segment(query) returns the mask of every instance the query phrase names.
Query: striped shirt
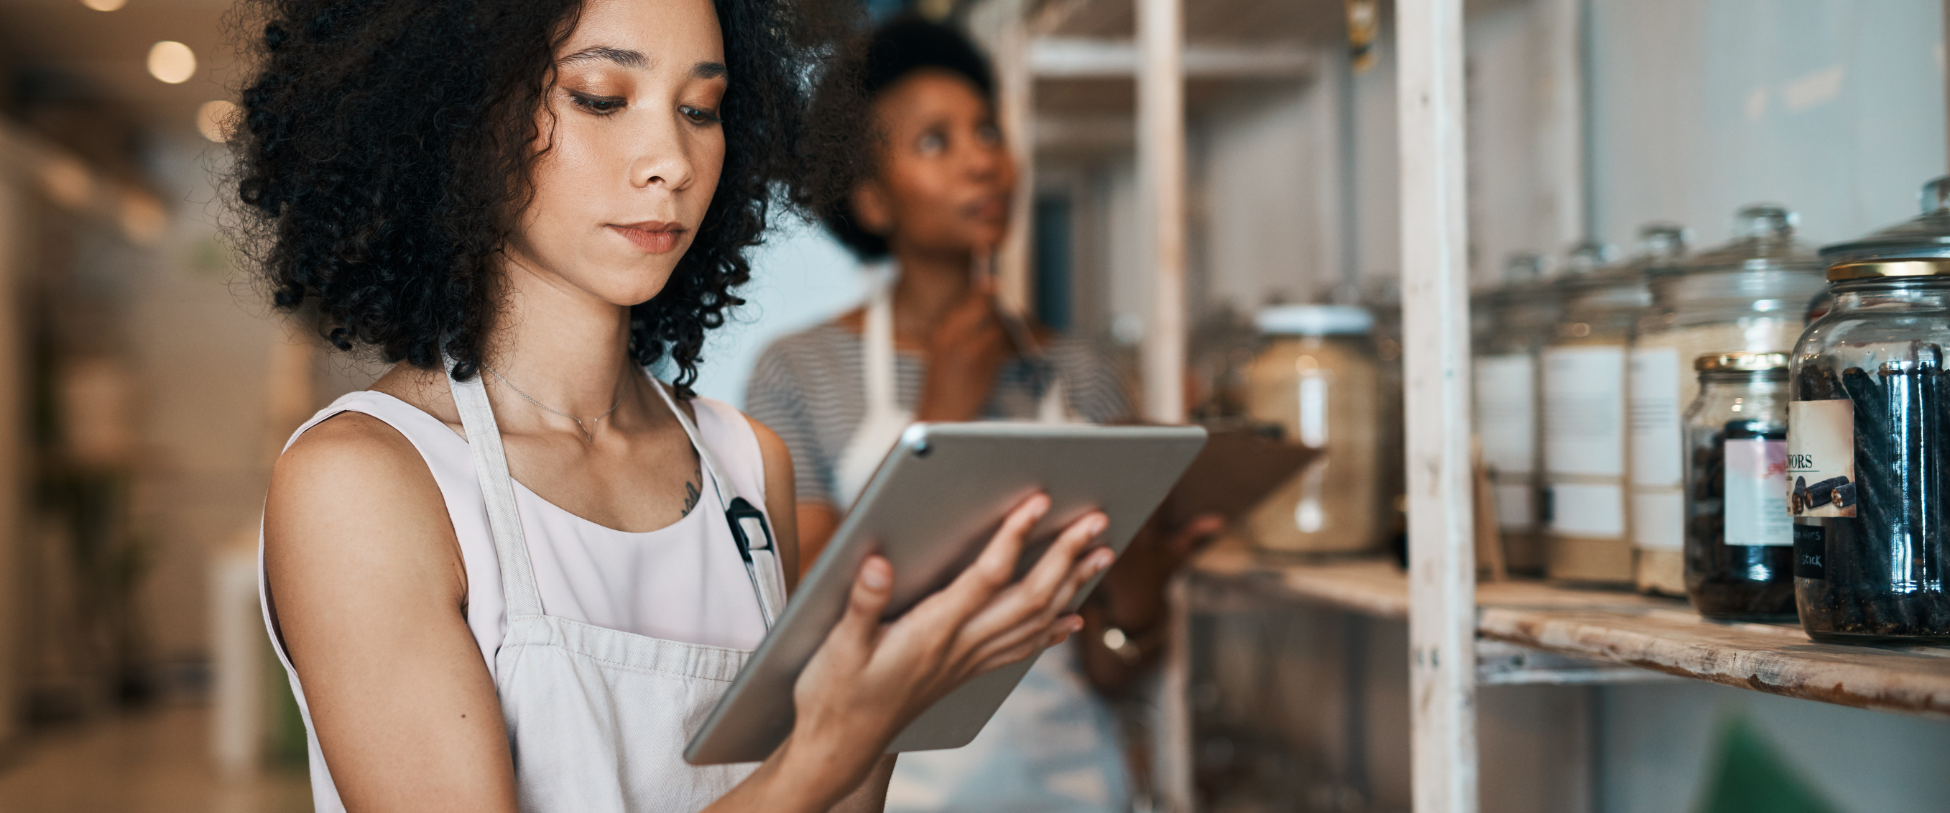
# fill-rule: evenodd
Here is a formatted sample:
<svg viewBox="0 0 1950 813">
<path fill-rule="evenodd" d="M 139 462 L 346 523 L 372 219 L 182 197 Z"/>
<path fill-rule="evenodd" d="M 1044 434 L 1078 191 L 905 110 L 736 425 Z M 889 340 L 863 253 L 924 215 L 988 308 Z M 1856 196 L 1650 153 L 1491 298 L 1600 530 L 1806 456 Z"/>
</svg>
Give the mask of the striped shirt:
<svg viewBox="0 0 1950 813">
<path fill-rule="evenodd" d="M 862 337 L 830 321 L 777 339 L 762 352 L 753 370 L 746 394 L 745 413 L 776 431 L 792 452 L 798 501 L 836 504 L 836 471 L 839 460 L 866 413 Z M 1083 419 L 1100 423 L 1126 418 L 1130 412 L 1122 382 L 1111 363 L 1082 340 L 1058 338 L 1045 349 L 1048 363 L 1064 383 L 1070 412 Z M 1033 364 L 1017 358 L 1002 364 L 981 414 L 986 419 L 1033 420 L 1046 385 Z M 917 408 L 925 377 L 925 361 L 916 354 L 896 352 L 897 403 L 910 412 Z"/>
</svg>

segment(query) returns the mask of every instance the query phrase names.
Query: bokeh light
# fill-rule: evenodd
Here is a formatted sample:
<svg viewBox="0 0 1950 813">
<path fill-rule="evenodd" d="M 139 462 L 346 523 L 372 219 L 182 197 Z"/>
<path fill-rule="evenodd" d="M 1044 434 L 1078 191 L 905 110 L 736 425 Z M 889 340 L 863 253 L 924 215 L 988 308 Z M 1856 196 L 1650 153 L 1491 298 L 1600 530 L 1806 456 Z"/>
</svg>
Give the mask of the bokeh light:
<svg viewBox="0 0 1950 813">
<path fill-rule="evenodd" d="M 126 0 L 81 0 L 83 4 L 89 8 L 97 11 L 110 12 L 118 10 L 126 5 Z"/>
<path fill-rule="evenodd" d="M 196 119 L 196 124 L 199 131 L 209 141 L 221 143 L 228 140 L 230 128 L 238 111 L 236 104 L 226 100 L 212 100 L 200 106 Z"/>
<path fill-rule="evenodd" d="M 189 47 L 179 42 L 166 40 L 155 43 L 150 50 L 147 63 L 149 72 L 157 79 L 166 83 L 178 84 L 186 81 L 195 74 L 197 64 L 195 55 Z"/>
</svg>

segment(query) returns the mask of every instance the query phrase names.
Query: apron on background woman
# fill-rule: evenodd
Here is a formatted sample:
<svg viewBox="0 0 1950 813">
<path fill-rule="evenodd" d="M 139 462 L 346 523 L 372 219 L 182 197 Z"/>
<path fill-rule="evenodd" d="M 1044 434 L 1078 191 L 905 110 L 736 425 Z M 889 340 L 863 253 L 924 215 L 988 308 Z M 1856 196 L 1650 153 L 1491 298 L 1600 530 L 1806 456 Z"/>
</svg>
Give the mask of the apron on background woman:
<svg viewBox="0 0 1950 813">
<path fill-rule="evenodd" d="M 901 753 L 887 795 L 886 813 L 960 813 L 975 811 L 1057 813 L 1096 813 L 1129 809 L 1129 782 L 1115 719 L 1082 676 L 1074 647 L 1063 645 L 1045 651 L 977 737 L 961 749 Z M 838 504 L 851 507 L 886 455 L 915 417 L 897 401 L 892 293 L 898 274 L 890 264 L 874 269 L 862 340 L 865 413 L 836 462 L 834 478 Z M 1044 390 L 1037 407 L 1037 423 L 1077 423 L 1069 413 L 1065 387 L 1052 368 L 1043 368 Z"/>
<path fill-rule="evenodd" d="M 683 761 L 682 751 L 752 653 L 748 650 L 679 642 L 599 626 L 545 613 L 500 435 L 480 376 L 465 381 L 449 380 L 480 489 L 506 611 L 498 649 L 483 641 L 484 654 L 491 650 L 493 679 L 509 736 L 520 810 L 550 812 L 697 811 L 717 800 L 755 770 L 757 764 L 694 766 Z M 412 440 L 440 477 L 458 533 L 471 543 L 480 530 L 481 517 L 466 515 L 470 502 L 446 487 L 458 479 L 451 429 L 416 408 L 378 392 L 349 394 L 300 428 L 292 440 L 318 422 L 344 411 L 362 411 L 389 423 Z M 723 566 L 723 554 L 710 546 L 735 545 L 728 514 L 739 497 L 737 481 L 727 479 L 696 425 L 655 378 L 650 381 L 680 423 L 698 456 L 714 501 L 728 512 L 673 533 L 703 533 L 707 555 Z M 263 569 L 260 546 L 260 576 L 267 623 L 306 723 L 315 807 L 321 812 L 345 810 L 324 762 L 300 683 L 279 637 Z M 783 574 L 774 551 L 754 551 L 745 560 L 745 571 L 766 629 L 785 604 Z M 684 523 L 680 521 L 664 529 L 630 536 L 666 533 Z"/>
</svg>

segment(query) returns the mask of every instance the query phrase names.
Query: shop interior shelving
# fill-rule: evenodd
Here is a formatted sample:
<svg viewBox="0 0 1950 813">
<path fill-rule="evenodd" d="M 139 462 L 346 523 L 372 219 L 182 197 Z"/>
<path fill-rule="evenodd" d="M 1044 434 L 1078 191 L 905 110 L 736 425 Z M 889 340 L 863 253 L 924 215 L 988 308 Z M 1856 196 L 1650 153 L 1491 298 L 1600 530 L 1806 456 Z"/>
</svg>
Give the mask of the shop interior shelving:
<svg viewBox="0 0 1950 813">
<path fill-rule="evenodd" d="M 1475 693 L 1479 685 L 1694 680 L 1837 704 L 1950 720 L 1950 647 L 1841 646 L 1811 642 L 1796 625 L 1706 622 L 1679 600 L 1526 581 L 1478 582 L 1473 544 L 1467 179 L 1463 42 L 1465 0 L 1399 0 L 1385 4 L 1395 62 L 1409 529 L 1411 568 L 1379 560 L 1269 564 L 1235 545 L 1207 551 L 1174 587 L 1173 646 L 1163 683 L 1156 787 L 1167 810 L 1192 811 L 1189 615 L 1270 599 L 1407 622 L 1412 796 L 1415 813 L 1473 813 L 1480 808 Z M 1142 230 L 1152 241 L 1143 267 L 1118 271 L 1149 276 L 1154 293 L 1142 354 L 1145 414 L 1155 421 L 1180 422 L 1185 340 L 1186 113 L 1236 81 L 1308 81 L 1324 75 L 1320 47 L 1344 37 L 1345 0 L 973 0 L 969 19 L 997 53 L 1004 119 L 1033 173 L 1036 152 L 1135 147 Z M 1570 105 L 1559 104 L 1551 122 L 1573 160 L 1552 170 L 1565 202 L 1583 199 L 1575 169 L 1579 127 Z M 1558 21 L 1549 47 L 1565 55 L 1555 68 L 1576 71 L 1578 0 L 1536 0 Z M 1017 244 L 1015 286 L 1026 285 L 1026 247 Z M 1471 0 L 1471 13 L 1501 4 L 1493 0 Z"/>
<path fill-rule="evenodd" d="M 1476 590 L 1478 684 L 1594 682 L 1630 682 L 1653 677 L 1644 671 L 1842 705 L 1950 719 L 1950 647 L 1837 645 L 1812 642 L 1798 624 L 1719 622 L 1703 619 L 1682 600 L 1647 596 L 1627 591 L 1566 587 L 1533 580 L 1479 581 Z M 1191 570 L 1189 608 L 1237 606 L 1241 597 L 1308 604 L 1385 619 L 1407 620 L 1410 609 L 1407 573 L 1382 558 L 1272 564 L 1236 544 L 1225 544 L 1202 555 Z M 1536 658 L 1535 651 L 1568 657 Z"/>
</svg>

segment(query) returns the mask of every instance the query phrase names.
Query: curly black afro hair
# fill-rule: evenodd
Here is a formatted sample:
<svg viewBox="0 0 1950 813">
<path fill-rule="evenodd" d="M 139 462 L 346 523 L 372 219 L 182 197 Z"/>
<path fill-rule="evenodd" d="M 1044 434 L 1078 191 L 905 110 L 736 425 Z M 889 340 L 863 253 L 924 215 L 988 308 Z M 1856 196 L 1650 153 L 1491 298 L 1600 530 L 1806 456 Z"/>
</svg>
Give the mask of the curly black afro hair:
<svg viewBox="0 0 1950 813">
<path fill-rule="evenodd" d="M 231 19 L 255 60 L 233 138 L 237 159 L 233 180 L 243 216 L 231 231 L 266 283 L 276 307 L 313 316 L 322 335 L 340 350 L 372 349 L 384 360 L 436 368 L 444 346 L 459 377 L 471 377 L 484 361 L 488 330 L 500 301 L 497 256 L 531 194 L 528 170 L 536 157 L 537 117 L 553 75 L 554 53 L 578 22 L 582 0 L 248 0 Z M 718 186 L 694 241 L 660 295 L 631 309 L 630 353 L 639 365 L 672 362 L 680 391 L 695 380 L 706 330 L 723 325 L 726 310 L 744 302 L 732 292 L 751 276 L 744 251 L 760 242 L 775 183 L 794 184 L 795 151 L 804 149 L 808 70 L 820 48 L 817 30 L 791 0 L 715 0 L 731 82 L 721 108 L 727 149 Z"/>
<path fill-rule="evenodd" d="M 909 15 L 895 18 L 850 44 L 835 67 L 821 84 L 813 108 L 817 137 L 810 140 L 826 153 L 811 156 L 811 163 L 833 172 L 852 171 L 855 182 L 875 171 L 872 163 L 836 150 L 876 150 L 879 141 L 868 142 L 858 134 L 872 133 L 869 105 L 890 88 L 912 74 L 925 69 L 942 70 L 968 81 L 992 107 L 995 102 L 995 80 L 990 61 L 970 39 L 953 27 Z M 863 261 L 884 258 L 890 252 L 885 238 L 862 229 L 851 217 L 850 188 L 843 190 L 822 188 L 817 200 L 806 201 L 828 231 Z"/>
</svg>

